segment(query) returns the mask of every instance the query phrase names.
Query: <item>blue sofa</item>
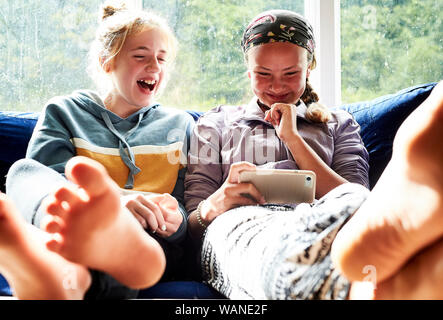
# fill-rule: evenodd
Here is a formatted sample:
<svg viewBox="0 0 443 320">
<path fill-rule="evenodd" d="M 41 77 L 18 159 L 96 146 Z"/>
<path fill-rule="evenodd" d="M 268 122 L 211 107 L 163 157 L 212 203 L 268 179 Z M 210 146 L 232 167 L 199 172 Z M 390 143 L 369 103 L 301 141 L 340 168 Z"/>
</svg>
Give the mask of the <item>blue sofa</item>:
<svg viewBox="0 0 443 320">
<path fill-rule="evenodd" d="M 361 126 L 361 135 L 370 156 L 370 189 L 374 186 L 391 157 L 393 139 L 399 126 L 410 113 L 428 97 L 436 83 L 429 83 L 404 89 L 394 94 L 386 95 L 370 101 L 360 102 L 340 106 L 339 108 L 350 112 Z M 4 193 L 5 176 L 10 166 L 16 161 L 24 157 L 27 145 L 38 117 L 38 113 L 6 112 L 0 112 L 0 190 Z M 222 298 L 208 286 L 196 281 L 176 281 L 178 282 L 161 283 L 141 293 L 141 298 L 177 298 L 182 299 L 191 298 Z M 0 295 L 11 295 L 10 289 L 4 278 L 0 274 Z M 189 111 L 196 121 L 202 113 L 193 111 Z"/>
</svg>

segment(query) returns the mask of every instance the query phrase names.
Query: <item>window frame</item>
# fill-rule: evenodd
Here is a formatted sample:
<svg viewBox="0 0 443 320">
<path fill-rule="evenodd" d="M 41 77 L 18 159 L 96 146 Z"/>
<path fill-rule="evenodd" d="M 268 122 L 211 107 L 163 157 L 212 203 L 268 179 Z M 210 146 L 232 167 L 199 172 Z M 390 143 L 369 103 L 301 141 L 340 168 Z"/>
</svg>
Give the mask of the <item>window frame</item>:
<svg viewBox="0 0 443 320">
<path fill-rule="evenodd" d="M 315 70 L 311 72 L 310 81 L 313 87 L 320 97 L 320 102 L 329 107 L 340 106 L 342 102 L 341 97 L 341 55 L 340 20 L 340 0 L 305 0 L 304 4 L 305 8 L 305 17 L 312 23 L 317 44 L 316 54 L 317 66 Z"/>
</svg>

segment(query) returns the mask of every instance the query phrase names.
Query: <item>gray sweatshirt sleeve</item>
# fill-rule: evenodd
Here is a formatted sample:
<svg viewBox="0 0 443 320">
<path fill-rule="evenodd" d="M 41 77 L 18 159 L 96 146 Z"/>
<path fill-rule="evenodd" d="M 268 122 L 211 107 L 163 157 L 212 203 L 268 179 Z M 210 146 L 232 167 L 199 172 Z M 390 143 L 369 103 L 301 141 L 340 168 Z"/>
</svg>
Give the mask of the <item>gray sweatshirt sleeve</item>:
<svg viewBox="0 0 443 320">
<path fill-rule="evenodd" d="M 74 146 L 71 141 L 71 136 L 68 130 L 63 125 L 62 107 L 56 104 L 51 104 L 51 103 L 46 106 L 39 119 L 35 128 L 27 149 L 26 158 L 31 158 L 51 168 L 60 173 L 64 174 L 65 166 L 68 160 L 76 155 L 76 151 Z"/>
</svg>

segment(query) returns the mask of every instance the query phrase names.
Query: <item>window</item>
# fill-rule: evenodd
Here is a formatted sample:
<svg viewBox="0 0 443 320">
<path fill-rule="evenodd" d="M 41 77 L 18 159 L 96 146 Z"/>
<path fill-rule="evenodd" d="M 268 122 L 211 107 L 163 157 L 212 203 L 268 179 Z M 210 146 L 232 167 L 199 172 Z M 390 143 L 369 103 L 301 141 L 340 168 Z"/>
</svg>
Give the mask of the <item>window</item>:
<svg viewBox="0 0 443 320">
<path fill-rule="evenodd" d="M 14 1 L 0 0 L 0 23 L 2 30 L 0 37 L 0 110 L 33 111 L 40 111 L 49 98 L 58 95 L 67 94 L 76 89 L 91 87 L 91 82 L 85 71 L 87 61 L 86 57 L 89 47 L 94 35 L 97 18 L 97 9 L 100 1 L 63 1 L 59 0 L 29 1 Z"/>
<path fill-rule="evenodd" d="M 86 72 L 87 54 L 97 26 L 98 9 L 103 0 L 44 0 L 14 1 L 0 0 L 0 24 L 2 28 L 0 35 L 0 110 L 39 111 L 52 96 L 68 94 L 74 90 L 94 87 Z M 347 102 L 365 100 L 412 85 L 443 79 L 442 23 L 441 18 L 442 2 L 438 0 L 390 0 L 386 1 L 368 0 L 341 0 L 339 9 L 341 16 L 341 57 L 342 101 Z M 251 94 L 240 45 L 241 36 L 246 25 L 255 15 L 264 10 L 275 8 L 291 9 L 304 15 L 306 5 L 314 0 L 155 0 L 131 0 L 146 9 L 151 8 L 165 17 L 175 31 L 180 43 L 179 55 L 170 82 L 161 99 L 161 103 L 185 109 L 206 110 L 222 103 L 234 104 L 248 101 Z M 319 6 L 335 0 L 315 0 Z M 324 45 L 321 50 L 329 51 Z M 329 8 L 321 14 L 328 14 Z"/>
<path fill-rule="evenodd" d="M 424 83 L 443 80 L 443 27 L 442 22 L 443 2 L 439 0 L 341 0 L 341 38 L 342 102 L 350 102 L 366 100 L 382 95 L 395 92 L 403 88 Z"/>
<path fill-rule="evenodd" d="M 150 8 L 166 17 L 174 29 L 180 44 L 176 66 L 167 89 L 161 99 L 166 104 L 194 110 L 207 110 L 219 104 L 233 104 L 248 101 L 250 94 L 249 84 L 240 44 L 244 29 L 251 20 L 259 13 L 265 10 L 276 8 L 293 10 L 303 14 L 303 0 L 280 0 L 268 1 L 248 0 L 244 1 L 234 0 L 197 0 L 181 1 L 171 0 L 162 2 L 150 0 L 143 0 L 144 9 Z"/>
<path fill-rule="evenodd" d="M 103 1 L 78 0 L 74 1 L 50 0 L 14 1 L 0 0 L 0 20 L 5 32 L 0 33 L 0 110 L 39 111 L 52 96 L 68 94 L 74 90 L 94 87 L 86 72 L 87 61 L 86 56 L 97 25 L 98 8 Z M 161 99 L 163 103 L 185 109 L 206 110 L 220 103 L 236 103 L 244 100 L 244 96 L 248 94 L 248 84 L 240 44 L 243 28 L 254 16 L 263 10 L 278 7 L 303 12 L 303 0 L 256 1 L 210 0 L 141 1 L 145 9 L 152 9 L 167 18 L 176 33 L 181 45 L 175 69 L 167 89 Z"/>
</svg>

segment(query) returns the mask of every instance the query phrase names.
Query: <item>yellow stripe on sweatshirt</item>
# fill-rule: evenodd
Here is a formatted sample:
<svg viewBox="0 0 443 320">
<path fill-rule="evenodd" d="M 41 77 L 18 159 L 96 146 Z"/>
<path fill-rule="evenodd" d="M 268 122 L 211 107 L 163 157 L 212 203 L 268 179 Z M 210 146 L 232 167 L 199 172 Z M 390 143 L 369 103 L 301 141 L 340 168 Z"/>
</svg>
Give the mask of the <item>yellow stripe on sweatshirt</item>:
<svg viewBox="0 0 443 320">
<path fill-rule="evenodd" d="M 182 163 L 185 158 L 182 151 L 183 143 L 178 142 L 173 144 L 165 146 L 139 146 L 131 148 L 134 154 L 136 166 L 140 168 L 141 172 L 134 176 L 134 191 L 139 191 L 161 193 L 171 193 L 175 186 L 177 179 L 179 170 L 184 167 Z M 117 148 L 107 148 L 95 146 L 84 140 L 76 138 L 73 141 L 78 155 L 85 156 L 100 162 L 106 169 L 111 178 L 123 189 L 129 173 L 129 170 L 121 158 Z"/>
</svg>

